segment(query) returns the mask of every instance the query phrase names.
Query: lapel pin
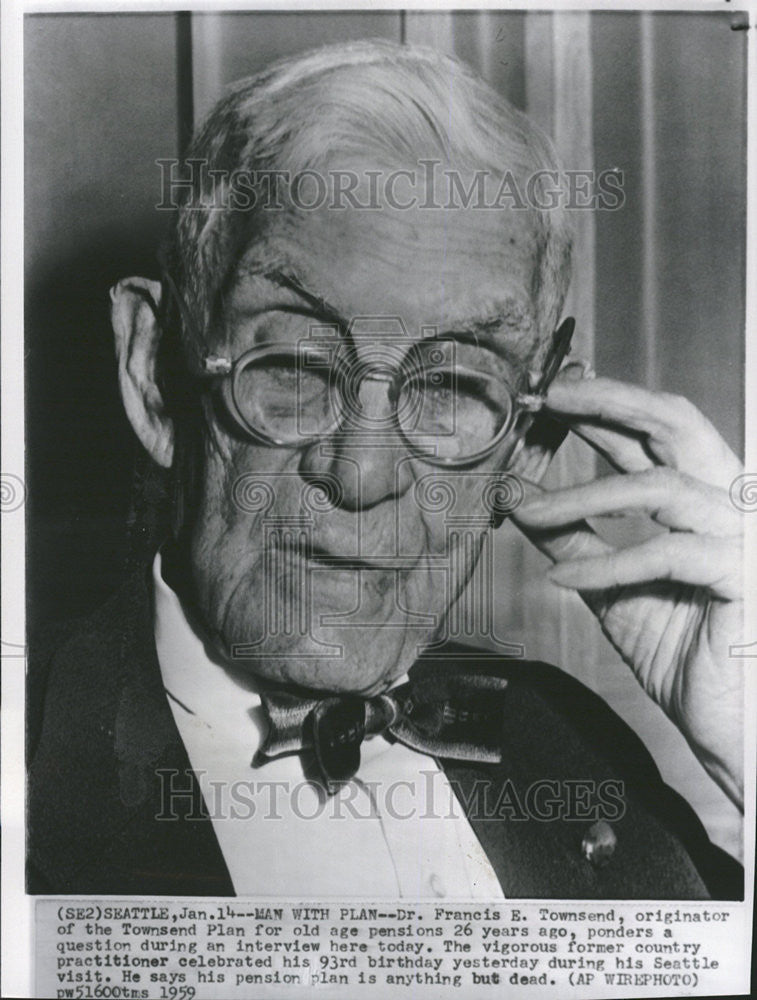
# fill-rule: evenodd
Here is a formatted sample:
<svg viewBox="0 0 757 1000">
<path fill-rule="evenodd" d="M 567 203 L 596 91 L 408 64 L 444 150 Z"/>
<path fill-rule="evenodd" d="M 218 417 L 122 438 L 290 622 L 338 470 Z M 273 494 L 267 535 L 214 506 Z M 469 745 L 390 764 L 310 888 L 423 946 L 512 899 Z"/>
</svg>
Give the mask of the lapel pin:
<svg viewBox="0 0 757 1000">
<path fill-rule="evenodd" d="M 595 823 L 589 828 L 582 841 L 582 856 L 596 867 L 603 867 L 611 860 L 617 843 L 617 837 L 611 826 L 604 819 Z"/>
</svg>

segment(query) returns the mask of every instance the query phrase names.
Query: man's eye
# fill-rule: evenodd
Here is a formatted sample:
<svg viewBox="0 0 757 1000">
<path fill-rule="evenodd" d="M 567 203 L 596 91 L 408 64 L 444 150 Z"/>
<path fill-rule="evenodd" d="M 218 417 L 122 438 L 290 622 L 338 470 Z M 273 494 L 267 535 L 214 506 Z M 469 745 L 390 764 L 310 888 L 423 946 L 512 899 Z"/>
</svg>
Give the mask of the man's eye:
<svg viewBox="0 0 757 1000">
<path fill-rule="evenodd" d="M 435 401 L 439 403 L 447 403 L 454 398 L 462 405 L 477 403 L 487 406 L 496 406 L 496 401 L 491 393 L 491 381 L 471 373 L 459 373 L 452 370 L 441 370 L 430 373 L 425 382 L 425 391 L 431 401 Z"/>
<path fill-rule="evenodd" d="M 285 362 L 260 367 L 254 377 L 248 381 L 248 391 L 258 394 L 259 401 L 265 400 L 266 405 L 274 407 L 278 406 L 305 405 L 320 399 L 328 394 L 328 373 L 320 370 L 309 370 L 295 364 Z"/>
<path fill-rule="evenodd" d="M 273 386 L 278 386 L 284 391 L 291 391 L 297 386 L 298 378 L 298 373 L 296 367 L 285 365 L 277 365 L 268 367 L 263 370 L 263 378 Z"/>
<path fill-rule="evenodd" d="M 273 363 L 275 364 L 253 364 L 244 369 L 239 379 L 238 394 L 246 406 L 263 410 L 285 403 L 291 406 L 291 401 L 295 395 L 297 383 L 297 371 L 292 365 Z"/>
<path fill-rule="evenodd" d="M 251 366 L 244 372 L 244 384 L 249 391 L 262 391 L 274 393 L 279 392 L 283 394 L 294 392 L 301 381 L 301 373 L 296 366 L 287 359 L 280 362 L 276 361 Z"/>
</svg>

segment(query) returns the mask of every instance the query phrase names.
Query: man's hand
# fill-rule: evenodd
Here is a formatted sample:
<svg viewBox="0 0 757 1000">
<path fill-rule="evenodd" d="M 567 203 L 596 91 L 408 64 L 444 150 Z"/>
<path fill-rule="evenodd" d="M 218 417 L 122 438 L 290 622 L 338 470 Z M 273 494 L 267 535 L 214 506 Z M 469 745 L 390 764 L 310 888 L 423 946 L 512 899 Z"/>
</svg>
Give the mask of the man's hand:
<svg viewBox="0 0 757 1000">
<path fill-rule="evenodd" d="M 548 574 L 557 585 L 577 589 L 645 690 L 681 729 L 701 763 L 729 796 L 743 810 L 742 673 L 739 660 L 729 656 L 729 646 L 743 641 L 742 553 L 742 518 L 729 499 L 729 485 L 742 471 L 741 464 L 706 418 L 688 400 L 604 378 L 579 380 L 558 377 L 547 397 L 547 410 L 607 458 L 620 473 L 583 485 L 543 494 L 531 499 L 514 513 L 513 520 L 535 544 L 558 564 Z M 619 551 L 593 533 L 584 518 L 644 511 L 668 531 L 644 542 Z"/>
</svg>

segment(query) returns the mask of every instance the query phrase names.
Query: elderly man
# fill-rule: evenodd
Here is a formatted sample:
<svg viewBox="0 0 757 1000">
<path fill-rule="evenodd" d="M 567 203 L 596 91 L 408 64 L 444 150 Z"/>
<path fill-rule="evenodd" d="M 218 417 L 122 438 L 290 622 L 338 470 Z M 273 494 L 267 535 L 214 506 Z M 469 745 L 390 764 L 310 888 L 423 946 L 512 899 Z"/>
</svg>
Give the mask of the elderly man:
<svg viewBox="0 0 757 1000">
<path fill-rule="evenodd" d="M 646 691 L 678 725 L 708 772 L 737 804 L 742 797 L 741 677 L 727 647 L 740 639 L 740 524 L 726 492 L 740 465 L 713 429 L 688 402 L 598 377 L 576 362 L 563 367 L 573 321 L 559 322 L 569 280 L 570 238 L 551 143 L 527 120 L 455 61 L 427 50 L 363 42 L 302 55 L 237 84 L 208 117 L 187 159 L 193 168 L 164 256 L 163 281 L 129 278 L 113 289 L 113 321 L 124 407 L 141 444 L 174 483 L 174 536 L 161 547 L 149 574 L 138 574 L 100 611 L 38 657 L 49 681 L 30 776 L 30 885 L 34 891 L 312 896 L 708 898 L 739 895 L 739 866 L 710 843 L 690 808 L 664 784 L 639 739 L 594 695 L 553 667 L 442 641 L 448 611 L 472 577 L 485 537 L 506 515 L 555 562 L 553 582 L 579 591 Z M 619 472 L 599 482 L 547 494 L 536 486 L 568 428 L 590 442 Z M 617 553 L 592 533 L 585 517 L 644 510 L 670 531 Z M 450 503 L 474 530 L 450 531 Z"/>
</svg>

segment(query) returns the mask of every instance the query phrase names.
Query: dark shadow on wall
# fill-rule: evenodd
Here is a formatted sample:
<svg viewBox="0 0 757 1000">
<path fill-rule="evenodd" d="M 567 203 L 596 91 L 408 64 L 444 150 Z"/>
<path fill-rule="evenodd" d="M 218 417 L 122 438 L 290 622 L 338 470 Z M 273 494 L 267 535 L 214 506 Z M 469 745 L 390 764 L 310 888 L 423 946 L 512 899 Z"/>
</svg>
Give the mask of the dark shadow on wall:
<svg viewBox="0 0 757 1000">
<path fill-rule="evenodd" d="M 27 541 L 27 618 L 30 631 L 42 623 L 79 616 L 103 602 L 115 588 L 129 564 L 130 550 L 127 528 L 135 461 L 141 450 L 121 407 L 109 313 L 109 288 L 120 278 L 135 274 L 156 276 L 156 263 L 142 242 L 131 241 L 115 228 L 106 226 L 94 233 L 86 250 L 58 262 L 55 267 L 29 278 L 26 293 L 26 422 Z M 147 219 L 142 232 L 152 229 Z"/>
</svg>

